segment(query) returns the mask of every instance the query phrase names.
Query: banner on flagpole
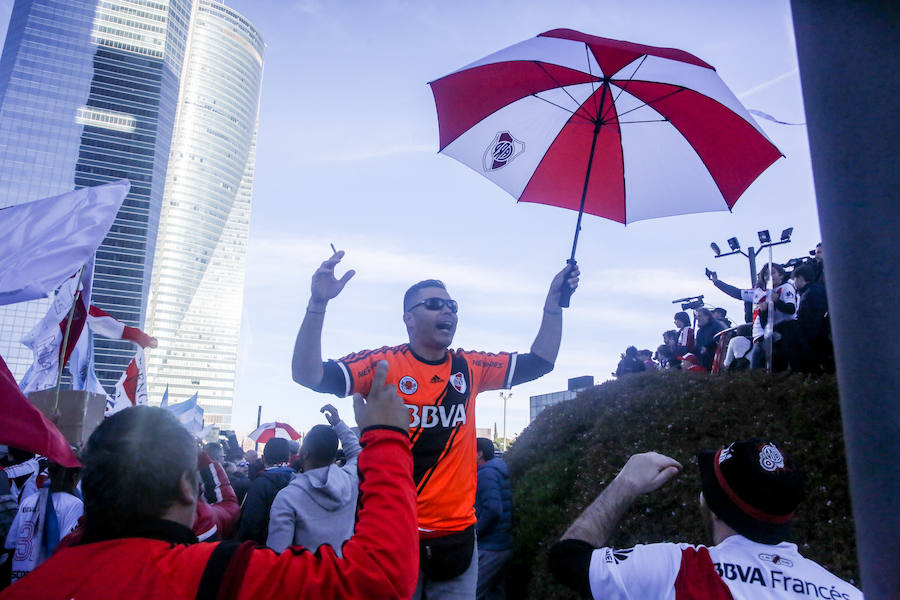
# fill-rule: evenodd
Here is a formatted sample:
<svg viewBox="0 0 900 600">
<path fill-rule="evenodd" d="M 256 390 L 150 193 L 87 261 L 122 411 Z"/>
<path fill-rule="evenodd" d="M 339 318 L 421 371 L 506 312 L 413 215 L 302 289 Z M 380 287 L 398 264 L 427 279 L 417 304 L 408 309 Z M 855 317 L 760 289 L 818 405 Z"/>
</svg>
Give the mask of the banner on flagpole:
<svg viewBox="0 0 900 600">
<path fill-rule="evenodd" d="M 34 361 L 20 382 L 20 388 L 25 394 L 55 387 L 59 372 L 65 365 L 80 339 L 87 318 L 91 292 L 94 259 L 90 256 L 88 262 L 81 270 L 81 278 L 75 273 L 60 286 L 46 314 L 20 341 L 33 352 Z M 61 347 L 67 328 L 69 333 L 65 349 Z M 74 302 L 75 307 L 72 313 L 72 324 L 68 326 L 69 315 Z"/>
<path fill-rule="evenodd" d="M 115 394 L 107 405 L 105 416 L 110 416 L 126 408 L 143 404 L 147 404 L 148 400 L 144 352 L 140 347 L 117 383 Z"/>
<path fill-rule="evenodd" d="M 175 415 L 188 431 L 196 435 L 200 435 L 204 429 L 204 410 L 197 405 L 198 393 L 195 392 L 193 396 L 184 402 L 167 406 L 167 409 Z"/>
<path fill-rule="evenodd" d="M 46 297 L 64 281 L 92 258 L 93 254 L 107 234 L 130 187 L 129 181 L 125 179 L 103 185 L 84 188 L 53 197 L 0 209 L 0 284 L 0 306 Z"/>
</svg>

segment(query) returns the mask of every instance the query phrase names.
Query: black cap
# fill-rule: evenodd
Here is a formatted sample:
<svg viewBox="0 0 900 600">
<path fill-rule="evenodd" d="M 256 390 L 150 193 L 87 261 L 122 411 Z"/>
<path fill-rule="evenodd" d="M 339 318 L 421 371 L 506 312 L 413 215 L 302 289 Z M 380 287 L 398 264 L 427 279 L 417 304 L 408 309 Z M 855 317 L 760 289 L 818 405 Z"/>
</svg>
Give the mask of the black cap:
<svg viewBox="0 0 900 600">
<path fill-rule="evenodd" d="M 756 438 L 740 442 L 735 442 L 716 451 L 705 451 L 698 454 L 702 490 L 707 505 L 716 516 L 740 534 L 756 542 L 776 545 L 789 537 L 789 526 L 802 495 L 802 476 L 795 468 L 792 459 L 773 443 Z"/>
</svg>

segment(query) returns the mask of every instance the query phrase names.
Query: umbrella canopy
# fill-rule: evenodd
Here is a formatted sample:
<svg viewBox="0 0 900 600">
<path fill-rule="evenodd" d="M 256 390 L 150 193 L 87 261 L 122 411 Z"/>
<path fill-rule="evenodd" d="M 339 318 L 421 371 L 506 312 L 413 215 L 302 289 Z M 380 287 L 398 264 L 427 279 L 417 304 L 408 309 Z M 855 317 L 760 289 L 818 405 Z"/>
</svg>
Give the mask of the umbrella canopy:
<svg viewBox="0 0 900 600">
<path fill-rule="evenodd" d="M 289 424 L 280 422 L 272 422 L 260 425 L 257 429 L 250 433 L 248 437 L 257 443 L 265 443 L 274 438 L 281 438 L 293 440 L 301 439 L 301 435 L 292 427 Z"/>
<path fill-rule="evenodd" d="M 540 203 L 579 211 L 588 213 L 623 223 L 672 215 L 730 209 L 752 182 L 782 155 L 708 63 L 684 51 L 607 39 L 559 28 L 507 48 L 430 83 L 438 112 L 441 150 L 494 182 L 520 201 Z"/>
</svg>

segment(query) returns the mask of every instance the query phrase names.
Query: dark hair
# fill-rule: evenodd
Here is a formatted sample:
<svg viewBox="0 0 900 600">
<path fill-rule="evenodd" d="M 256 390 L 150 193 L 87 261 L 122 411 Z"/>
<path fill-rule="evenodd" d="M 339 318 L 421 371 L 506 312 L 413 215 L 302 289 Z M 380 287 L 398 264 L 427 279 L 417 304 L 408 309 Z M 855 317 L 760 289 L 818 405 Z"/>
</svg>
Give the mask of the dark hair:
<svg viewBox="0 0 900 600">
<path fill-rule="evenodd" d="M 271 439 L 265 444 L 263 454 L 263 460 L 266 466 L 270 466 L 289 461 L 290 455 L 289 445 L 287 439 L 275 437 Z"/>
<path fill-rule="evenodd" d="M 792 278 L 801 277 L 808 283 L 815 281 L 816 277 L 814 272 L 812 268 L 808 265 L 803 265 L 798 267 L 794 270 L 792 276 L 794 277 Z"/>
<path fill-rule="evenodd" d="M 403 307 L 404 311 L 408 310 L 410 300 L 415 293 L 424 288 L 435 287 L 442 289 L 446 291 L 446 286 L 442 281 L 434 279 L 427 279 L 417 283 L 412 286 L 405 292 L 403 300 Z"/>
<path fill-rule="evenodd" d="M 338 443 L 338 436 L 330 426 L 320 424 L 315 426 L 304 436 L 302 448 L 307 452 L 308 460 L 316 466 L 325 466 L 334 462 L 337 453 Z"/>
<path fill-rule="evenodd" d="M 648 349 L 643 349 L 638 351 L 638 356 L 643 355 L 645 355 L 651 358 L 653 353 Z"/>
<path fill-rule="evenodd" d="M 710 310 L 706 308 L 699 308 L 695 311 L 698 317 L 702 315 L 703 316 L 707 317 L 712 318 L 712 314 Z"/>
<path fill-rule="evenodd" d="M 674 330 L 668 330 L 664 332 L 663 333 L 663 338 L 664 340 L 669 339 L 673 339 L 677 342 L 679 335 L 678 331 Z"/>
<path fill-rule="evenodd" d="M 685 326 L 690 326 L 691 320 L 688 314 L 683 311 L 679 311 L 674 316 L 674 321 L 681 321 L 687 325 Z"/>
<path fill-rule="evenodd" d="M 637 355 L 637 348 L 633 346 L 630 346 L 626 348 L 625 355 L 626 356 L 632 357 Z"/>
<path fill-rule="evenodd" d="M 495 452 L 493 441 L 488 438 L 480 437 L 476 439 L 476 450 L 482 453 L 483 460 L 488 461 L 494 458 Z"/>
<path fill-rule="evenodd" d="M 197 449 L 193 437 L 171 412 L 156 407 L 138 406 L 123 410 L 105 419 L 90 436 L 83 456 L 82 487 L 84 502 L 86 537 L 104 535 L 116 538 L 116 533 L 125 531 L 144 521 L 161 517 L 182 495 L 181 480 L 185 475 L 197 482 Z"/>
<path fill-rule="evenodd" d="M 70 492 L 75 489 L 81 469 L 81 467 L 65 467 L 50 460 L 48 464 L 48 472 L 51 483 L 51 491 L 56 492 Z"/>
<path fill-rule="evenodd" d="M 727 316 L 727 311 L 725 308 L 719 307 L 717 307 L 713 309 L 712 312 L 721 312 L 723 316 Z"/>
<path fill-rule="evenodd" d="M 215 442 L 211 442 L 204 445 L 203 448 L 204 452 L 210 455 L 214 452 L 217 453 L 222 452 L 224 456 L 224 450 L 222 444 Z"/>
<path fill-rule="evenodd" d="M 784 267 L 780 264 L 776 263 L 772 263 L 773 270 L 778 272 L 784 279 L 785 271 Z M 768 275 L 768 263 L 765 263 L 760 273 Z"/>
</svg>

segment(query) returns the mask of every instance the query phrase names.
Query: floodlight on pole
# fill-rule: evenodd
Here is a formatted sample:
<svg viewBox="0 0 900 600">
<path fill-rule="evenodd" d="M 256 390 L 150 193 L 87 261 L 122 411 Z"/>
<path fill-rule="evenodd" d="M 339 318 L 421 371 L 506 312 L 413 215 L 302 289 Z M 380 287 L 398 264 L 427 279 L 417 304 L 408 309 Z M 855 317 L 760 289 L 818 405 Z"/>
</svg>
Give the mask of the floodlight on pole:
<svg viewBox="0 0 900 600">
<path fill-rule="evenodd" d="M 793 231 L 793 227 L 789 227 L 789 228 L 784 229 L 781 234 L 781 241 L 785 241 L 785 242 L 789 241 Z"/>
<path fill-rule="evenodd" d="M 740 244 L 736 237 L 732 237 L 727 240 L 727 242 L 731 250 L 736 251 L 740 250 Z"/>
<path fill-rule="evenodd" d="M 718 256 L 722 253 L 718 245 L 714 242 L 710 244 L 711 249 L 712 249 L 716 256 Z"/>
<path fill-rule="evenodd" d="M 761 244 L 767 244 L 771 242 L 771 238 L 770 235 L 769 230 L 763 230 L 758 232 L 759 240 Z"/>
</svg>

